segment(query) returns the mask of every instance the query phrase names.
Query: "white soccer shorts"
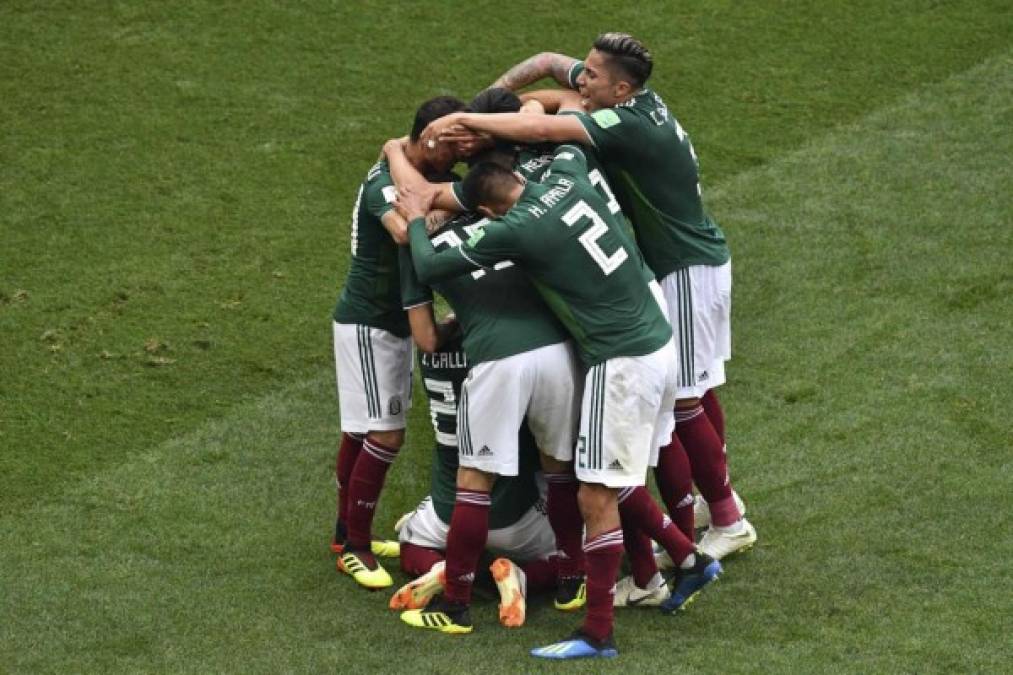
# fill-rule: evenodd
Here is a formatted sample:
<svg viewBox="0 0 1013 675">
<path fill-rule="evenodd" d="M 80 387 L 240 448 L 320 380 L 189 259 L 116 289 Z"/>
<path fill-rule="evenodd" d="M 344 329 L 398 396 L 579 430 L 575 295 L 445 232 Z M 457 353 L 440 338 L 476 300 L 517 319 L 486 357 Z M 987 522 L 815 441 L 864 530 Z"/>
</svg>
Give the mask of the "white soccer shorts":
<svg viewBox="0 0 1013 675">
<path fill-rule="evenodd" d="M 343 432 L 366 434 L 370 431 L 388 431 L 404 429 L 406 425 L 406 413 L 411 404 L 411 390 L 413 359 L 412 338 L 400 338 L 384 330 L 356 324 L 333 323 L 333 336 L 341 425 Z"/>
<path fill-rule="evenodd" d="M 540 451 L 560 461 L 570 461 L 573 457 L 579 411 L 580 383 L 577 360 L 571 343 L 567 341 L 532 350 L 502 359 L 480 363 L 472 368 L 464 383 L 458 413 L 459 462 L 463 466 L 502 476 L 516 476 L 518 469 L 518 432 L 525 418 Z"/>
<path fill-rule="evenodd" d="M 678 359 L 679 386 L 678 399 L 701 398 L 709 390 L 725 383 L 725 362 L 731 358 L 731 292 L 732 282 L 731 261 L 719 266 L 693 266 L 675 271 L 660 281 L 668 307 L 668 313 L 673 329 Z"/>
<path fill-rule="evenodd" d="M 675 427 L 674 408 L 677 392 L 677 361 L 672 340 L 654 353 L 642 356 L 612 358 L 591 368 L 586 375 L 575 464 L 576 477 L 582 482 L 595 483 L 615 488 L 645 485 L 647 467 L 657 465 L 659 447 L 669 444 Z"/>
<path fill-rule="evenodd" d="M 517 562 L 544 559 L 556 554 L 556 541 L 547 517 L 544 500 L 540 499 L 515 523 L 507 527 L 489 530 L 486 546 L 493 554 L 507 557 Z M 437 550 L 445 550 L 449 525 L 440 519 L 432 503 L 431 497 L 426 496 L 399 532 L 399 541 Z"/>
</svg>

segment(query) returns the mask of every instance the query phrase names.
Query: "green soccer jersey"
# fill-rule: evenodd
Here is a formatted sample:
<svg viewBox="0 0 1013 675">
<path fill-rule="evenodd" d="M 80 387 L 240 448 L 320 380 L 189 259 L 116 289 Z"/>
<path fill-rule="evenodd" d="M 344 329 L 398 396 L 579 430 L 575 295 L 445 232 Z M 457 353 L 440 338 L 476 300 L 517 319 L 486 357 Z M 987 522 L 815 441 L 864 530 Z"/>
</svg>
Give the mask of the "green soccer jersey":
<svg viewBox="0 0 1013 675">
<path fill-rule="evenodd" d="M 584 127 L 623 209 L 632 222 L 639 246 L 656 277 L 660 279 L 678 269 L 694 265 L 723 265 L 730 256 L 723 232 L 704 210 L 700 191 L 698 162 L 691 141 L 658 94 L 647 87 L 619 106 L 588 113 L 574 112 Z M 579 64 L 570 73 L 571 86 L 576 87 L 576 77 L 584 68 Z"/>
<path fill-rule="evenodd" d="M 555 144 L 526 144 L 516 146 L 517 154 L 514 164 L 513 169 L 529 181 L 540 181 L 554 157 Z M 452 185 L 453 194 L 459 205 L 466 210 L 474 210 L 475 206 L 467 204 L 463 194 L 461 182 L 457 182 Z"/>
<path fill-rule="evenodd" d="M 466 274 L 444 279 L 431 287 L 444 297 L 453 309 L 464 333 L 464 348 L 472 365 L 504 358 L 542 347 L 566 341 L 570 336 L 542 299 L 527 277 L 508 260 L 498 262 L 488 270 L 471 270 Z M 431 237 L 431 245 L 438 250 L 457 249 L 490 221 L 472 212 L 466 212 L 453 219 Z M 405 308 L 419 304 L 432 294 L 418 282 L 408 250 L 402 249 L 402 295 Z"/>
<path fill-rule="evenodd" d="M 431 468 L 430 493 L 437 515 L 445 524 L 450 522 L 456 498 L 456 482 L 458 461 L 456 412 L 463 382 L 468 372 L 468 362 L 459 336 L 450 340 L 432 354 L 420 353 L 419 360 L 421 374 L 428 399 L 431 418 L 437 441 Z M 535 476 L 538 466 L 538 451 L 532 435 L 525 425 L 520 431 L 518 476 L 498 478 L 491 493 L 490 528 L 497 529 L 513 525 L 539 500 L 539 491 Z"/>
<path fill-rule="evenodd" d="M 401 303 L 398 247 L 381 221 L 382 217 L 393 208 L 396 192 L 386 161 L 380 161 L 370 169 L 360 188 L 353 211 L 351 227 L 351 246 L 352 258 L 345 284 L 334 311 L 334 320 L 340 323 L 359 324 L 382 329 L 400 337 L 410 336 L 410 329 Z"/>
<path fill-rule="evenodd" d="M 671 328 L 647 285 L 651 277 L 620 222 L 587 178 L 587 161 L 581 148 L 567 144 L 558 148 L 543 183 L 528 182 L 515 206 L 503 217 L 478 230 L 459 248 L 437 252 L 426 236 L 422 218 L 409 224 L 413 263 L 420 278 L 437 282 L 480 268 L 492 268 L 503 260 L 512 260 L 527 273 L 548 304 L 574 338 L 582 361 L 589 367 L 613 357 L 645 355 L 663 347 L 672 336 Z"/>
</svg>

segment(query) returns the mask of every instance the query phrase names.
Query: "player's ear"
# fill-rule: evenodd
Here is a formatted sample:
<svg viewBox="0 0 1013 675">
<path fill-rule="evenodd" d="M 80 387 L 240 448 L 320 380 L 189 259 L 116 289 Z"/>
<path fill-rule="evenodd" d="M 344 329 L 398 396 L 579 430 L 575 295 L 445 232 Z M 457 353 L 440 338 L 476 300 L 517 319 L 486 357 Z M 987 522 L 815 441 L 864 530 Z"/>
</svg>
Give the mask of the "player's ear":
<svg viewBox="0 0 1013 675">
<path fill-rule="evenodd" d="M 632 85 L 628 82 L 624 80 L 617 80 L 614 85 L 613 92 L 615 98 L 621 100 L 627 98 L 632 93 L 633 89 Z"/>
<path fill-rule="evenodd" d="M 495 219 L 499 216 L 488 207 L 484 205 L 480 205 L 477 207 L 477 211 L 487 218 L 491 219 Z"/>
</svg>

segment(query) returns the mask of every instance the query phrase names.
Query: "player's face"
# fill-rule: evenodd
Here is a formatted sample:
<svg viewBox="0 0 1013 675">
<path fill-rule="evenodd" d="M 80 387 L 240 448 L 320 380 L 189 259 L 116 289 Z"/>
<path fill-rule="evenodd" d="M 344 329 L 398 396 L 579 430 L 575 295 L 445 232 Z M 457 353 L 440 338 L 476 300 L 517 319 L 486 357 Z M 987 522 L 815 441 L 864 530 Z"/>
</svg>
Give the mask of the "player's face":
<svg viewBox="0 0 1013 675">
<path fill-rule="evenodd" d="M 592 112 L 599 109 L 611 107 L 622 101 L 622 94 L 625 89 L 614 77 L 612 72 L 607 63 L 607 57 L 595 49 L 591 49 L 584 62 L 585 68 L 577 79 L 578 90 L 582 98 L 582 105 L 587 111 Z"/>
</svg>

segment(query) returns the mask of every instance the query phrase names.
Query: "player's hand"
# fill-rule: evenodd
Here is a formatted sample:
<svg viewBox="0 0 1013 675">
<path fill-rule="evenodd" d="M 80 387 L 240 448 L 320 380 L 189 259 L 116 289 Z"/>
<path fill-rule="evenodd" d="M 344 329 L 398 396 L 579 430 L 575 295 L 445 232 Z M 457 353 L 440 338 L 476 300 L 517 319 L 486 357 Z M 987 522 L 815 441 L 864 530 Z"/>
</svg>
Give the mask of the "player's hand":
<svg viewBox="0 0 1013 675">
<path fill-rule="evenodd" d="M 387 140 L 384 144 L 382 150 L 381 159 L 385 156 L 389 157 L 393 152 L 403 152 L 405 147 L 409 140 L 409 136 L 404 136 L 399 138 Z"/>
<path fill-rule="evenodd" d="M 491 145 L 492 137 L 488 134 L 472 132 L 465 129 L 462 135 L 462 140 L 457 140 L 454 144 L 456 148 L 458 157 L 465 158 L 470 157 L 476 153 Z M 449 138 L 446 143 L 450 143 Z"/>
<path fill-rule="evenodd" d="M 427 232 L 430 236 L 437 231 L 455 215 L 453 212 L 441 209 L 436 209 L 429 212 L 426 217 L 426 226 Z"/>
<path fill-rule="evenodd" d="M 397 198 L 395 202 L 395 208 L 398 212 L 408 223 L 417 218 L 425 218 L 431 208 L 435 193 L 435 191 L 424 191 L 413 189 L 406 185 L 403 189 L 399 190 Z"/>
<path fill-rule="evenodd" d="M 431 150 L 436 148 L 437 143 L 441 141 L 441 136 L 449 129 L 455 126 L 459 126 L 463 117 L 463 113 L 452 113 L 431 122 L 423 131 L 420 139 L 424 147 Z"/>
</svg>

